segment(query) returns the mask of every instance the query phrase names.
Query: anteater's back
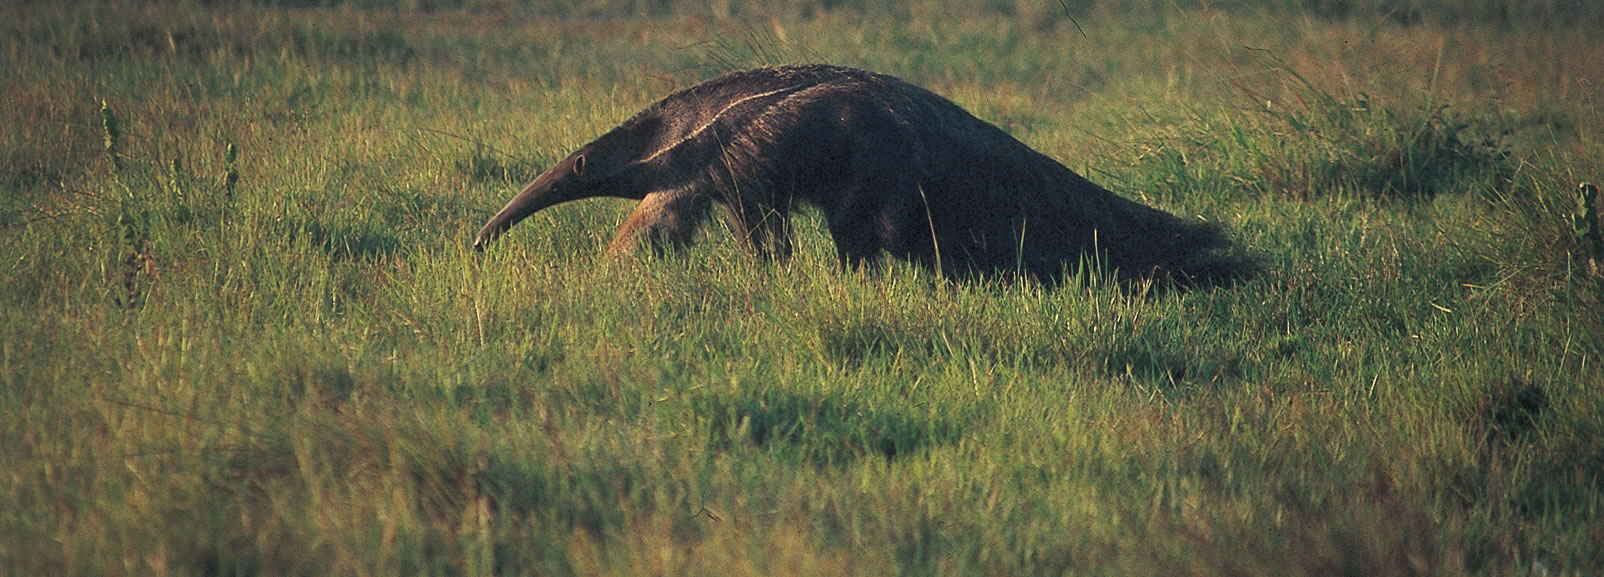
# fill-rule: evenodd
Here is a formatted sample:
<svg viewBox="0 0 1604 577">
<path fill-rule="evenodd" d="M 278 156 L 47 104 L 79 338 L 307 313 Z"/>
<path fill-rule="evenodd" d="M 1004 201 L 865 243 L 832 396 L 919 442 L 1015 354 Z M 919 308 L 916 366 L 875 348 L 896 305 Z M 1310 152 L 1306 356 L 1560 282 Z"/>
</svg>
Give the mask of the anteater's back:
<svg viewBox="0 0 1604 577">
<path fill-rule="evenodd" d="M 1128 278 L 1189 272 L 1202 254 L 1226 244 L 1217 227 L 1186 220 L 1123 198 L 1093 183 L 940 95 L 887 75 L 836 66 L 814 65 L 767 68 L 734 74 L 692 89 L 725 96 L 724 91 L 742 90 L 823 99 L 840 106 L 880 108 L 907 128 L 909 139 L 886 138 L 879 162 L 896 164 L 891 170 L 911 172 L 928 230 L 934 230 L 930 247 L 941 250 L 943 266 L 957 273 L 966 268 L 1023 270 L 1041 278 L 1055 277 L 1094 250 L 1106 257 L 1105 265 Z M 938 259 L 912 251 L 911 257 L 932 262 Z"/>
</svg>

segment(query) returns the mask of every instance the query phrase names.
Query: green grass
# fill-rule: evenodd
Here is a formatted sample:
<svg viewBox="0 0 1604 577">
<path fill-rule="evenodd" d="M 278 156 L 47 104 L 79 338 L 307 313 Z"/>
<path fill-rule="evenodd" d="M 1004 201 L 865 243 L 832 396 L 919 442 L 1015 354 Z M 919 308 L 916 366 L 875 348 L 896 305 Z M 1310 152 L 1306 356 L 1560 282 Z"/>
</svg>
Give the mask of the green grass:
<svg viewBox="0 0 1604 577">
<path fill-rule="evenodd" d="M 731 5 L 704 11 L 670 2 L 617 2 L 545 19 L 543 3 L 405 3 L 288 10 L 257 5 L 85 4 L 0 8 L 0 229 L 0 471 L 0 566 L 21 575 L 577 574 L 686 575 L 1595 574 L 1604 569 L 1604 284 L 1576 185 L 1604 178 L 1599 45 L 1583 24 L 1599 18 L 1590 4 L 1436 3 L 1401 17 L 1394 2 L 1142 3 L 1058 3 Z M 1263 269 L 1235 286 L 1134 295 L 1091 273 L 1057 291 L 1022 282 L 949 283 L 911 265 L 842 273 L 816 215 L 802 218 L 796 259 L 771 264 L 741 254 L 722 223 L 685 254 L 607 258 L 601 251 L 630 204 L 596 199 L 536 214 L 481 257 L 468 246 L 480 223 L 533 175 L 657 97 L 734 67 L 804 60 L 870 67 L 931 87 L 1115 191 L 1176 212 L 1221 220 Z M 118 127 L 109 141 L 102 106 Z"/>
</svg>

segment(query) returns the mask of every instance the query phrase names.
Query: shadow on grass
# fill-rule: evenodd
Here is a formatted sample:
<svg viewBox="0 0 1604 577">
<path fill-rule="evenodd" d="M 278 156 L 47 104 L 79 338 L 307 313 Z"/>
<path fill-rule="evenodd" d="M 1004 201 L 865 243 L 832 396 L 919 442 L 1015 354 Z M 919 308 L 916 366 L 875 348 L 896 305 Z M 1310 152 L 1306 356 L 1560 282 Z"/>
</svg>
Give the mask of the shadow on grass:
<svg viewBox="0 0 1604 577">
<path fill-rule="evenodd" d="M 1241 377 L 1243 361 L 1235 354 L 1168 341 L 1173 340 L 1172 336 L 1156 334 L 1152 331 L 1146 331 L 1109 346 L 1102 354 L 1104 372 L 1111 376 L 1123 376 L 1138 384 L 1169 393 L 1179 391 L 1189 384 L 1210 384 Z"/>
<path fill-rule="evenodd" d="M 832 360 L 851 366 L 859 366 L 871 359 L 901 355 L 910 355 L 916 358 L 927 358 L 936 352 L 938 344 L 935 337 L 939 331 L 933 327 L 904 326 L 908 323 L 871 319 L 859 319 L 845 322 L 831 323 L 819 329 L 818 336 L 824 354 Z"/>
<path fill-rule="evenodd" d="M 313 220 L 302 223 L 296 230 L 297 235 L 303 235 L 327 253 L 336 261 L 355 260 L 370 260 L 392 255 L 400 248 L 400 242 L 395 236 L 386 232 L 377 232 L 347 225 L 325 223 Z"/>
<path fill-rule="evenodd" d="M 960 436 L 959 425 L 944 419 L 923 417 L 869 406 L 833 395 L 813 397 L 789 392 L 764 391 L 735 397 L 707 395 L 692 401 L 698 415 L 711 421 L 714 446 L 728 448 L 735 442 L 744 441 L 765 449 L 773 450 L 818 467 L 844 466 L 866 457 L 877 456 L 890 461 L 927 447 L 955 442 Z"/>
</svg>

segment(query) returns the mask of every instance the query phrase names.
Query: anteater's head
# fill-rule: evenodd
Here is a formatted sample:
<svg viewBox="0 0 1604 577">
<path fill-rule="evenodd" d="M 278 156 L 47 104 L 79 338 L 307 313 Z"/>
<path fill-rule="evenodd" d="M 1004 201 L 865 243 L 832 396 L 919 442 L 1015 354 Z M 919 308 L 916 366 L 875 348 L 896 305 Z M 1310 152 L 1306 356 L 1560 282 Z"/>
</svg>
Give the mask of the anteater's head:
<svg viewBox="0 0 1604 577">
<path fill-rule="evenodd" d="M 511 227 L 539 210 L 564 202 L 586 197 L 588 189 L 586 166 L 586 150 L 581 150 L 564 159 L 535 179 L 488 221 L 478 233 L 474 243 L 475 249 L 480 251 Z"/>
<path fill-rule="evenodd" d="M 479 251 L 512 226 L 538 211 L 560 203 L 600 196 L 641 199 L 653 184 L 642 182 L 639 173 L 643 158 L 648 159 L 656 154 L 647 151 L 661 151 L 665 125 L 662 113 L 655 106 L 649 108 L 560 161 L 528 185 L 491 219 L 477 235 L 474 245 Z"/>
</svg>

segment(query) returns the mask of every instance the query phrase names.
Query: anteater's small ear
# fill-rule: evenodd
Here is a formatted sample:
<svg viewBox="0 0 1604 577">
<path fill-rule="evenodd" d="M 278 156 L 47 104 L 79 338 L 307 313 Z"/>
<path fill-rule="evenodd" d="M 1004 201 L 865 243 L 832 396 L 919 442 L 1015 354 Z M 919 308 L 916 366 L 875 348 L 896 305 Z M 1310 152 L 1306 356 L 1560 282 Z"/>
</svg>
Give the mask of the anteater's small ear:
<svg viewBox="0 0 1604 577">
<path fill-rule="evenodd" d="M 583 176 L 586 160 L 584 155 L 578 155 L 574 157 L 573 166 L 573 173 L 578 176 Z"/>
</svg>

